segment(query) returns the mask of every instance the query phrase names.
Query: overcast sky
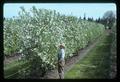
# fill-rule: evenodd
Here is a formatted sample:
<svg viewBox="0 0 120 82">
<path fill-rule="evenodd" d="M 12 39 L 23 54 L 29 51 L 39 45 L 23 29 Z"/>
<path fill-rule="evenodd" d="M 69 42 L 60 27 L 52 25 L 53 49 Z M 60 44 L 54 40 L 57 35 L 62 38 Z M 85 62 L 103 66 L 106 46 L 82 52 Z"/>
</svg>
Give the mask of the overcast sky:
<svg viewBox="0 0 120 82">
<path fill-rule="evenodd" d="M 112 3 L 33 3 L 35 4 L 29 3 L 23 3 L 25 4 L 21 3 L 22 4 L 18 3 L 10 3 L 8 4 L 4 4 L 4 11 L 3 13 L 5 18 L 10 18 L 14 16 L 18 16 L 18 12 L 20 11 L 20 7 L 23 6 L 26 10 L 30 11 L 28 10 L 33 6 L 35 6 L 37 8 L 41 8 L 55 10 L 58 12 L 62 13 L 60 14 L 71 15 L 79 17 L 81 16 L 83 19 L 84 13 L 86 13 L 86 17 L 93 17 L 95 19 L 99 17 L 102 17 L 105 12 L 109 10 L 111 10 L 115 12 L 116 12 L 116 4 Z"/>
</svg>

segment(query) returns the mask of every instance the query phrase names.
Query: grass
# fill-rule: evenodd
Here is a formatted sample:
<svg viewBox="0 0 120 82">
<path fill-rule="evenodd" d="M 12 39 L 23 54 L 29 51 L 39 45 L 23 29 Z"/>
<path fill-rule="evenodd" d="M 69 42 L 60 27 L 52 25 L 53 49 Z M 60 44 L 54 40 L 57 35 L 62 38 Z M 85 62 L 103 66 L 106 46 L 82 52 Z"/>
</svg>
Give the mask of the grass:
<svg viewBox="0 0 120 82">
<path fill-rule="evenodd" d="M 74 65 L 74 67 L 66 73 L 65 74 L 65 79 L 104 79 L 109 78 L 110 66 L 110 48 L 111 40 L 111 36 L 104 35 L 97 44 L 84 58 Z"/>
<path fill-rule="evenodd" d="M 27 67 L 28 64 L 28 62 L 25 61 L 18 61 L 18 60 L 13 61 L 11 63 L 7 64 L 4 65 L 4 78 L 17 78 L 18 75 L 18 73 L 15 72 L 18 72 L 19 71 L 19 69 L 21 69 Z M 15 74 L 16 73 L 16 74 Z M 9 77 L 10 76 L 10 77 Z"/>
</svg>

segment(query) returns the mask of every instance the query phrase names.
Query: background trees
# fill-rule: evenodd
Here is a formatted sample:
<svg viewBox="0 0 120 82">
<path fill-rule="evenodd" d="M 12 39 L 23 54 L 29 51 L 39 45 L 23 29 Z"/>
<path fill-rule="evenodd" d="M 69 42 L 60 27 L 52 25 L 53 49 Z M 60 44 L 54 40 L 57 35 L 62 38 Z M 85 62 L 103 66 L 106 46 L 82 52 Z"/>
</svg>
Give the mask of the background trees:
<svg viewBox="0 0 120 82">
<path fill-rule="evenodd" d="M 104 17 L 96 19 L 96 23 L 97 22 L 104 24 L 106 28 L 107 28 L 111 29 L 113 26 L 116 20 L 116 16 L 115 12 L 114 12 L 110 10 L 111 11 L 106 11 L 103 16 Z"/>
</svg>

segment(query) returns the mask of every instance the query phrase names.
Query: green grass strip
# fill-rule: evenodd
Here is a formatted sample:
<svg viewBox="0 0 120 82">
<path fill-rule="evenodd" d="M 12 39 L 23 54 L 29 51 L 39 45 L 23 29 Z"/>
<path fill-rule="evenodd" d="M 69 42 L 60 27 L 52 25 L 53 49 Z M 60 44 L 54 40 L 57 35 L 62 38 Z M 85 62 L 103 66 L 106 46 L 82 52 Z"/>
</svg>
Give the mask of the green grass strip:
<svg viewBox="0 0 120 82">
<path fill-rule="evenodd" d="M 94 48 L 85 56 L 87 57 L 85 57 L 76 64 L 75 64 L 73 68 L 66 73 L 65 74 L 65 79 L 104 79 L 109 78 L 110 66 L 110 48 L 111 40 L 111 36 L 104 35 Z"/>
<path fill-rule="evenodd" d="M 27 67 L 28 66 L 28 62 L 26 61 L 20 61 L 16 60 L 8 64 L 5 64 L 4 67 L 4 78 L 8 78 L 9 77 L 7 76 L 11 76 L 9 78 L 13 77 L 15 77 L 13 78 L 17 77 L 18 73 L 18 71 L 22 69 L 23 68 Z"/>
</svg>

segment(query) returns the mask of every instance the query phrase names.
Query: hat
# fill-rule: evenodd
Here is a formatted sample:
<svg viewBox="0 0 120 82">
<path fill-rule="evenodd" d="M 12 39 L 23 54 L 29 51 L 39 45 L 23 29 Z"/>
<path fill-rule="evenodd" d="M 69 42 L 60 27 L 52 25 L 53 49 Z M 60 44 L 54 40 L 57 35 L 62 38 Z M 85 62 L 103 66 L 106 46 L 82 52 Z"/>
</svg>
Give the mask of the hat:
<svg viewBox="0 0 120 82">
<path fill-rule="evenodd" d="M 61 47 L 65 48 L 65 44 L 64 43 L 60 43 L 59 47 Z"/>
</svg>

